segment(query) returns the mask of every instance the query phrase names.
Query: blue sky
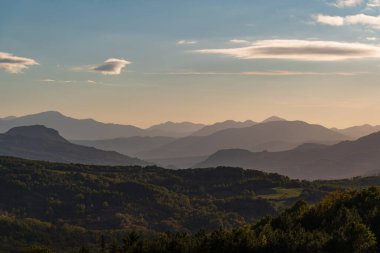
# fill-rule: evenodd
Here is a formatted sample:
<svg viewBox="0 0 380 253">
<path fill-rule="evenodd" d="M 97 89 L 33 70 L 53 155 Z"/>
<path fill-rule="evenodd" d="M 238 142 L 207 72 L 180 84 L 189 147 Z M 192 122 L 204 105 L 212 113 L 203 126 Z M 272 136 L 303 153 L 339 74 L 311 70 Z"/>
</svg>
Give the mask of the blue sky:
<svg viewBox="0 0 380 253">
<path fill-rule="evenodd" d="M 0 116 L 19 115 L 49 110 L 57 110 L 72 116 L 82 118 L 92 117 L 102 121 L 124 123 L 145 126 L 164 121 L 189 121 L 209 123 L 228 119 L 243 120 L 260 120 L 273 114 L 292 119 L 297 119 L 339 127 L 365 123 L 380 124 L 380 120 L 373 116 L 380 112 L 378 76 L 380 71 L 380 1 L 372 0 L 245 0 L 194 0 L 190 1 L 168 0 L 64 0 L 2 0 L 0 4 Z"/>
</svg>

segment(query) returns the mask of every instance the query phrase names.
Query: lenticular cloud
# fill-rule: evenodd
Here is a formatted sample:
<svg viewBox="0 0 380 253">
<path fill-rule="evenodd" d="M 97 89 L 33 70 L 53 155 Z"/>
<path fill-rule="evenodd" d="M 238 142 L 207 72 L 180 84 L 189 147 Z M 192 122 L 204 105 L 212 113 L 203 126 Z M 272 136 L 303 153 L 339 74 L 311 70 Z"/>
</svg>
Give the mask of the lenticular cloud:
<svg viewBox="0 0 380 253">
<path fill-rule="evenodd" d="M 4 52 L 0 52 L 0 69 L 6 70 L 5 71 L 13 74 L 20 73 L 25 69 L 29 68 L 29 66 L 36 65 L 38 65 L 38 62 L 32 59 L 28 58 L 15 56 L 9 53 Z"/>
<path fill-rule="evenodd" d="M 123 69 L 127 65 L 132 63 L 123 59 L 111 58 L 107 60 L 102 64 L 92 68 L 93 71 L 99 72 L 105 75 L 120 75 Z"/>
<path fill-rule="evenodd" d="M 357 43 L 352 43 L 329 41 L 317 41 L 295 40 L 265 40 L 261 41 L 257 41 L 250 46 L 244 47 L 221 49 L 208 49 L 196 50 L 195 52 L 206 54 L 219 54 L 241 59 L 279 59 L 305 61 L 337 61 L 354 59 L 375 58 L 380 58 L 380 47 L 372 45 Z"/>
</svg>

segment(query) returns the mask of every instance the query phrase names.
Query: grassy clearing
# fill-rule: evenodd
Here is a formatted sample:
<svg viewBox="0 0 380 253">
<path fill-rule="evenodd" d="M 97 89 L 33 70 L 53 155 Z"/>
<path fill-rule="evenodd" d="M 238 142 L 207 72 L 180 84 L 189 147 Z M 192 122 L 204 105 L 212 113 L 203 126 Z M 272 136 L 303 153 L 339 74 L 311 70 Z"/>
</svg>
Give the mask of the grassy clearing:
<svg viewBox="0 0 380 253">
<path fill-rule="evenodd" d="M 302 191 L 302 189 L 298 188 L 273 188 L 273 189 L 275 192 L 271 194 L 260 195 L 256 196 L 258 197 L 269 200 L 277 200 L 291 198 L 295 198 L 300 196 Z"/>
</svg>

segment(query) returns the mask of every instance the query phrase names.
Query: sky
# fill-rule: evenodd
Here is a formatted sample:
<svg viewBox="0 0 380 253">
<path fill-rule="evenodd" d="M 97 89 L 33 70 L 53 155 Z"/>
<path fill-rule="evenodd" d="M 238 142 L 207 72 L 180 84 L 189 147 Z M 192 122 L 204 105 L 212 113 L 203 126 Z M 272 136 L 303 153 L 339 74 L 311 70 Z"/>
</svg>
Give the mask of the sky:
<svg viewBox="0 0 380 253">
<path fill-rule="evenodd" d="M 1 0 L 0 5 L 0 116 L 21 115 L 54 110 L 76 118 L 93 118 L 100 121 L 135 125 L 143 127 L 166 121 L 183 122 L 212 123 L 229 119 L 242 121 L 250 119 L 258 121 L 275 114 L 290 120 L 302 120 L 331 127 L 345 127 L 364 124 L 380 124 L 380 17 L 380 0 L 130 0 Z"/>
</svg>

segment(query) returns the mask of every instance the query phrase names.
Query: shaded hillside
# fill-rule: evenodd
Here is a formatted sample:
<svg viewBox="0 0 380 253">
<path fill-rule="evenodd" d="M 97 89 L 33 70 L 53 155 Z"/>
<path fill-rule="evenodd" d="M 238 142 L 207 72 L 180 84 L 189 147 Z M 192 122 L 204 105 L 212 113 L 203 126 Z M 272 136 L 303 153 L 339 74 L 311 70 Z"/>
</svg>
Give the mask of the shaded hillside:
<svg viewBox="0 0 380 253">
<path fill-rule="evenodd" d="M 205 136 L 213 134 L 219 131 L 231 128 L 243 128 L 252 126 L 256 124 L 256 122 L 249 120 L 243 122 L 239 122 L 231 120 L 227 120 L 227 121 L 216 123 L 212 125 L 206 126 L 192 134 L 192 136 Z"/>
<path fill-rule="evenodd" d="M 313 125 L 298 121 L 276 121 L 255 125 L 250 127 L 229 129 L 223 130 L 208 136 L 191 136 L 179 139 L 173 142 L 156 149 L 146 152 L 141 153 L 140 156 L 144 158 L 167 158 L 199 156 L 210 155 L 215 152 L 222 149 L 240 148 L 255 151 L 269 150 L 274 151 L 291 149 L 305 142 L 328 143 L 336 143 L 348 138 L 343 135 L 318 125 Z"/>
<path fill-rule="evenodd" d="M 328 178 L 345 178 L 363 175 L 367 175 L 378 171 L 380 167 L 380 132 L 359 139 L 355 141 L 345 141 L 335 145 L 329 146 L 310 144 L 304 145 L 292 150 L 281 152 L 263 152 L 255 153 L 245 150 L 222 150 L 217 152 L 204 161 L 196 166 L 201 167 L 208 167 L 224 165 L 225 166 L 236 166 L 246 168 L 263 170 L 269 172 L 275 172 L 289 176 L 293 178 L 305 178 L 309 179 Z"/>
<path fill-rule="evenodd" d="M 148 150 L 154 149 L 172 142 L 177 139 L 170 137 L 147 137 L 133 136 L 135 137 L 100 140 L 93 140 L 95 141 L 87 140 L 76 140 L 71 142 L 76 144 L 98 148 L 103 150 L 116 151 L 126 155 L 130 155 L 134 156 L 141 152 Z"/>
<path fill-rule="evenodd" d="M 106 151 L 88 147 L 72 144 L 59 135 L 59 134 L 56 130 L 37 125 L 35 126 L 19 127 L 13 128 L 4 134 L 0 134 L 0 155 L 7 156 L 12 156 L 36 160 L 72 163 L 92 164 L 107 165 L 146 165 L 147 163 L 138 159 L 122 155 L 116 152 Z"/>
</svg>

